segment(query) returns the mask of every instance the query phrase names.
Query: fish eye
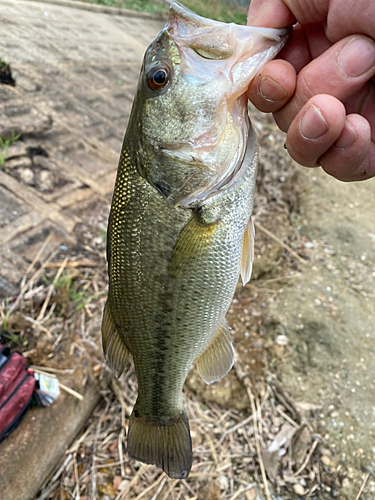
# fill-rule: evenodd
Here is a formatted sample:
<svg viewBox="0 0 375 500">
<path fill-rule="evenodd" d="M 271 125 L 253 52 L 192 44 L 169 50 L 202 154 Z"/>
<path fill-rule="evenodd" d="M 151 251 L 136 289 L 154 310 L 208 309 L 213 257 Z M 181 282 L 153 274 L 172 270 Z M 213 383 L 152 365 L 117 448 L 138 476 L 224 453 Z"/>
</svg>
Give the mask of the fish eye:
<svg viewBox="0 0 375 500">
<path fill-rule="evenodd" d="M 156 66 L 149 71 L 147 76 L 147 80 L 149 87 L 153 90 L 158 90 L 165 86 L 167 84 L 169 77 L 168 79 L 168 74 L 167 69 L 163 66 Z"/>
</svg>

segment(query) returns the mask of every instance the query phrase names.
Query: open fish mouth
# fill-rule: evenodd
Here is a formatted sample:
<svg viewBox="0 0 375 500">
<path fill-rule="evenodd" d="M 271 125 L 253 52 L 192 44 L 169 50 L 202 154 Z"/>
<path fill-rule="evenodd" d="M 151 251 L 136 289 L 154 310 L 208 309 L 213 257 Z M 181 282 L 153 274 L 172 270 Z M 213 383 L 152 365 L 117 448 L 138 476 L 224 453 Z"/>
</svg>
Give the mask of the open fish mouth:
<svg viewBox="0 0 375 500">
<path fill-rule="evenodd" d="M 168 55 L 173 66 L 173 73 L 170 82 L 160 95 L 168 105 L 169 116 L 158 103 L 149 102 L 147 112 L 156 108 L 169 133 L 163 133 L 154 123 L 145 132 L 149 140 L 150 146 L 158 156 L 157 165 L 164 161 L 174 169 L 171 178 L 167 179 L 158 166 L 141 169 L 148 182 L 157 189 L 163 184 L 163 190 L 159 190 L 171 205 L 185 207 L 197 205 L 216 192 L 228 186 L 240 170 L 247 151 L 247 137 L 251 130 L 247 110 L 247 101 L 244 95 L 252 79 L 267 60 L 271 59 L 282 46 L 289 30 L 276 30 L 223 23 L 203 18 L 183 8 L 178 3 L 171 3 L 168 23 L 152 46 L 149 68 L 158 60 L 157 47 L 163 47 L 163 53 L 159 56 L 161 61 Z M 169 126 L 168 121 L 174 124 Z"/>
</svg>

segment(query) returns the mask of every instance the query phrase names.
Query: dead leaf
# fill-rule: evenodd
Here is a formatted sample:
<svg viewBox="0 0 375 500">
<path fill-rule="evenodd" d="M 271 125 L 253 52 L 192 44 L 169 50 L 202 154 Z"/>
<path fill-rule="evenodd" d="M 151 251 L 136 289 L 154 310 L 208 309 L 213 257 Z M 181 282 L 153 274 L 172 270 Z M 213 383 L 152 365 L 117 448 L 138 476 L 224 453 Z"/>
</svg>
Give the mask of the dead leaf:
<svg viewBox="0 0 375 500">
<path fill-rule="evenodd" d="M 263 454 L 263 459 L 265 468 L 268 476 L 270 480 L 274 482 L 277 476 L 279 465 L 281 457 L 285 455 L 287 450 L 291 443 L 293 437 L 297 430 L 296 428 L 287 422 L 281 427 L 281 429 L 267 449 Z"/>
<path fill-rule="evenodd" d="M 220 487 L 218 482 L 216 481 L 212 481 L 207 484 L 201 491 L 201 493 L 198 498 L 200 500 L 220 500 L 221 496 L 220 495 Z"/>
<path fill-rule="evenodd" d="M 311 434 L 310 430 L 307 425 L 303 425 L 297 432 L 293 438 L 292 449 L 292 458 L 297 467 L 301 465 L 311 444 Z"/>
</svg>

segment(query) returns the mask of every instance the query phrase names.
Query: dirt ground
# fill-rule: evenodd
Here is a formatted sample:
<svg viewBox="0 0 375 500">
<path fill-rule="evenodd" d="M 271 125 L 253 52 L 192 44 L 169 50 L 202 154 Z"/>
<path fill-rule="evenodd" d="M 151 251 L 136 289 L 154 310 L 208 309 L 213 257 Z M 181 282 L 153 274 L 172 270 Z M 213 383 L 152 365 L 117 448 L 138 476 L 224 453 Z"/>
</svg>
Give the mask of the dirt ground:
<svg viewBox="0 0 375 500">
<path fill-rule="evenodd" d="M 372 478 L 372 484 L 362 498 L 375 498 L 374 472 L 375 462 L 375 306 L 375 263 L 374 180 L 367 183 L 344 184 L 330 178 L 321 171 L 306 171 L 301 177 L 304 187 L 299 216 L 295 218 L 296 229 L 305 241 L 306 254 L 310 264 L 300 275 L 290 279 L 279 289 L 270 308 L 272 323 L 268 328 L 268 334 L 272 340 L 279 333 L 286 335 L 289 340 L 286 357 L 280 367 L 282 380 L 285 387 L 297 400 L 322 405 L 319 415 L 319 425 L 322 435 L 335 451 L 335 459 L 342 469 L 348 472 L 348 477 L 342 486 L 348 498 L 356 498 L 357 482 L 362 473 L 368 472 Z"/>
</svg>

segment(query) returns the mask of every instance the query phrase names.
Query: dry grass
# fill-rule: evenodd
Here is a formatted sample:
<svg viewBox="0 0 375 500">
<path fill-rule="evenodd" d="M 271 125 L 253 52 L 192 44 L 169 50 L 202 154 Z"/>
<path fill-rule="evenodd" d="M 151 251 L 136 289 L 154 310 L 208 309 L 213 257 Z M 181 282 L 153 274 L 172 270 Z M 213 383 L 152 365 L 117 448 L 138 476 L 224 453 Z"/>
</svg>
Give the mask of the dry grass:
<svg viewBox="0 0 375 500">
<path fill-rule="evenodd" d="M 67 451 L 64 463 L 38 498 L 42 500 L 50 498 L 98 499 L 102 498 L 159 500 L 200 499 L 253 499 L 265 496 L 265 484 L 276 494 L 298 491 L 311 496 L 326 486 L 321 482 L 324 469 L 317 447 L 323 440 L 319 434 L 314 433 L 304 415 L 294 404 L 271 379 L 263 382 L 262 396 L 256 395 L 253 400 L 254 410 L 252 414 L 248 411 L 225 410 L 217 404 L 204 402 L 192 392 L 185 391 L 184 400 L 190 420 L 194 452 L 194 463 L 188 480 L 171 480 L 158 468 L 129 460 L 126 454 L 126 431 L 130 414 L 137 395 L 137 385 L 134 371 L 130 368 L 119 381 L 113 378 L 104 396 L 104 403 L 96 410 L 87 427 Z M 240 360 L 236 361 L 236 374 L 243 377 Z M 267 481 L 263 480 L 260 468 L 263 463 L 268 476 Z M 316 412 L 317 407 L 310 407 L 307 412 Z M 262 451 L 261 455 L 257 454 L 257 445 Z"/>
</svg>

